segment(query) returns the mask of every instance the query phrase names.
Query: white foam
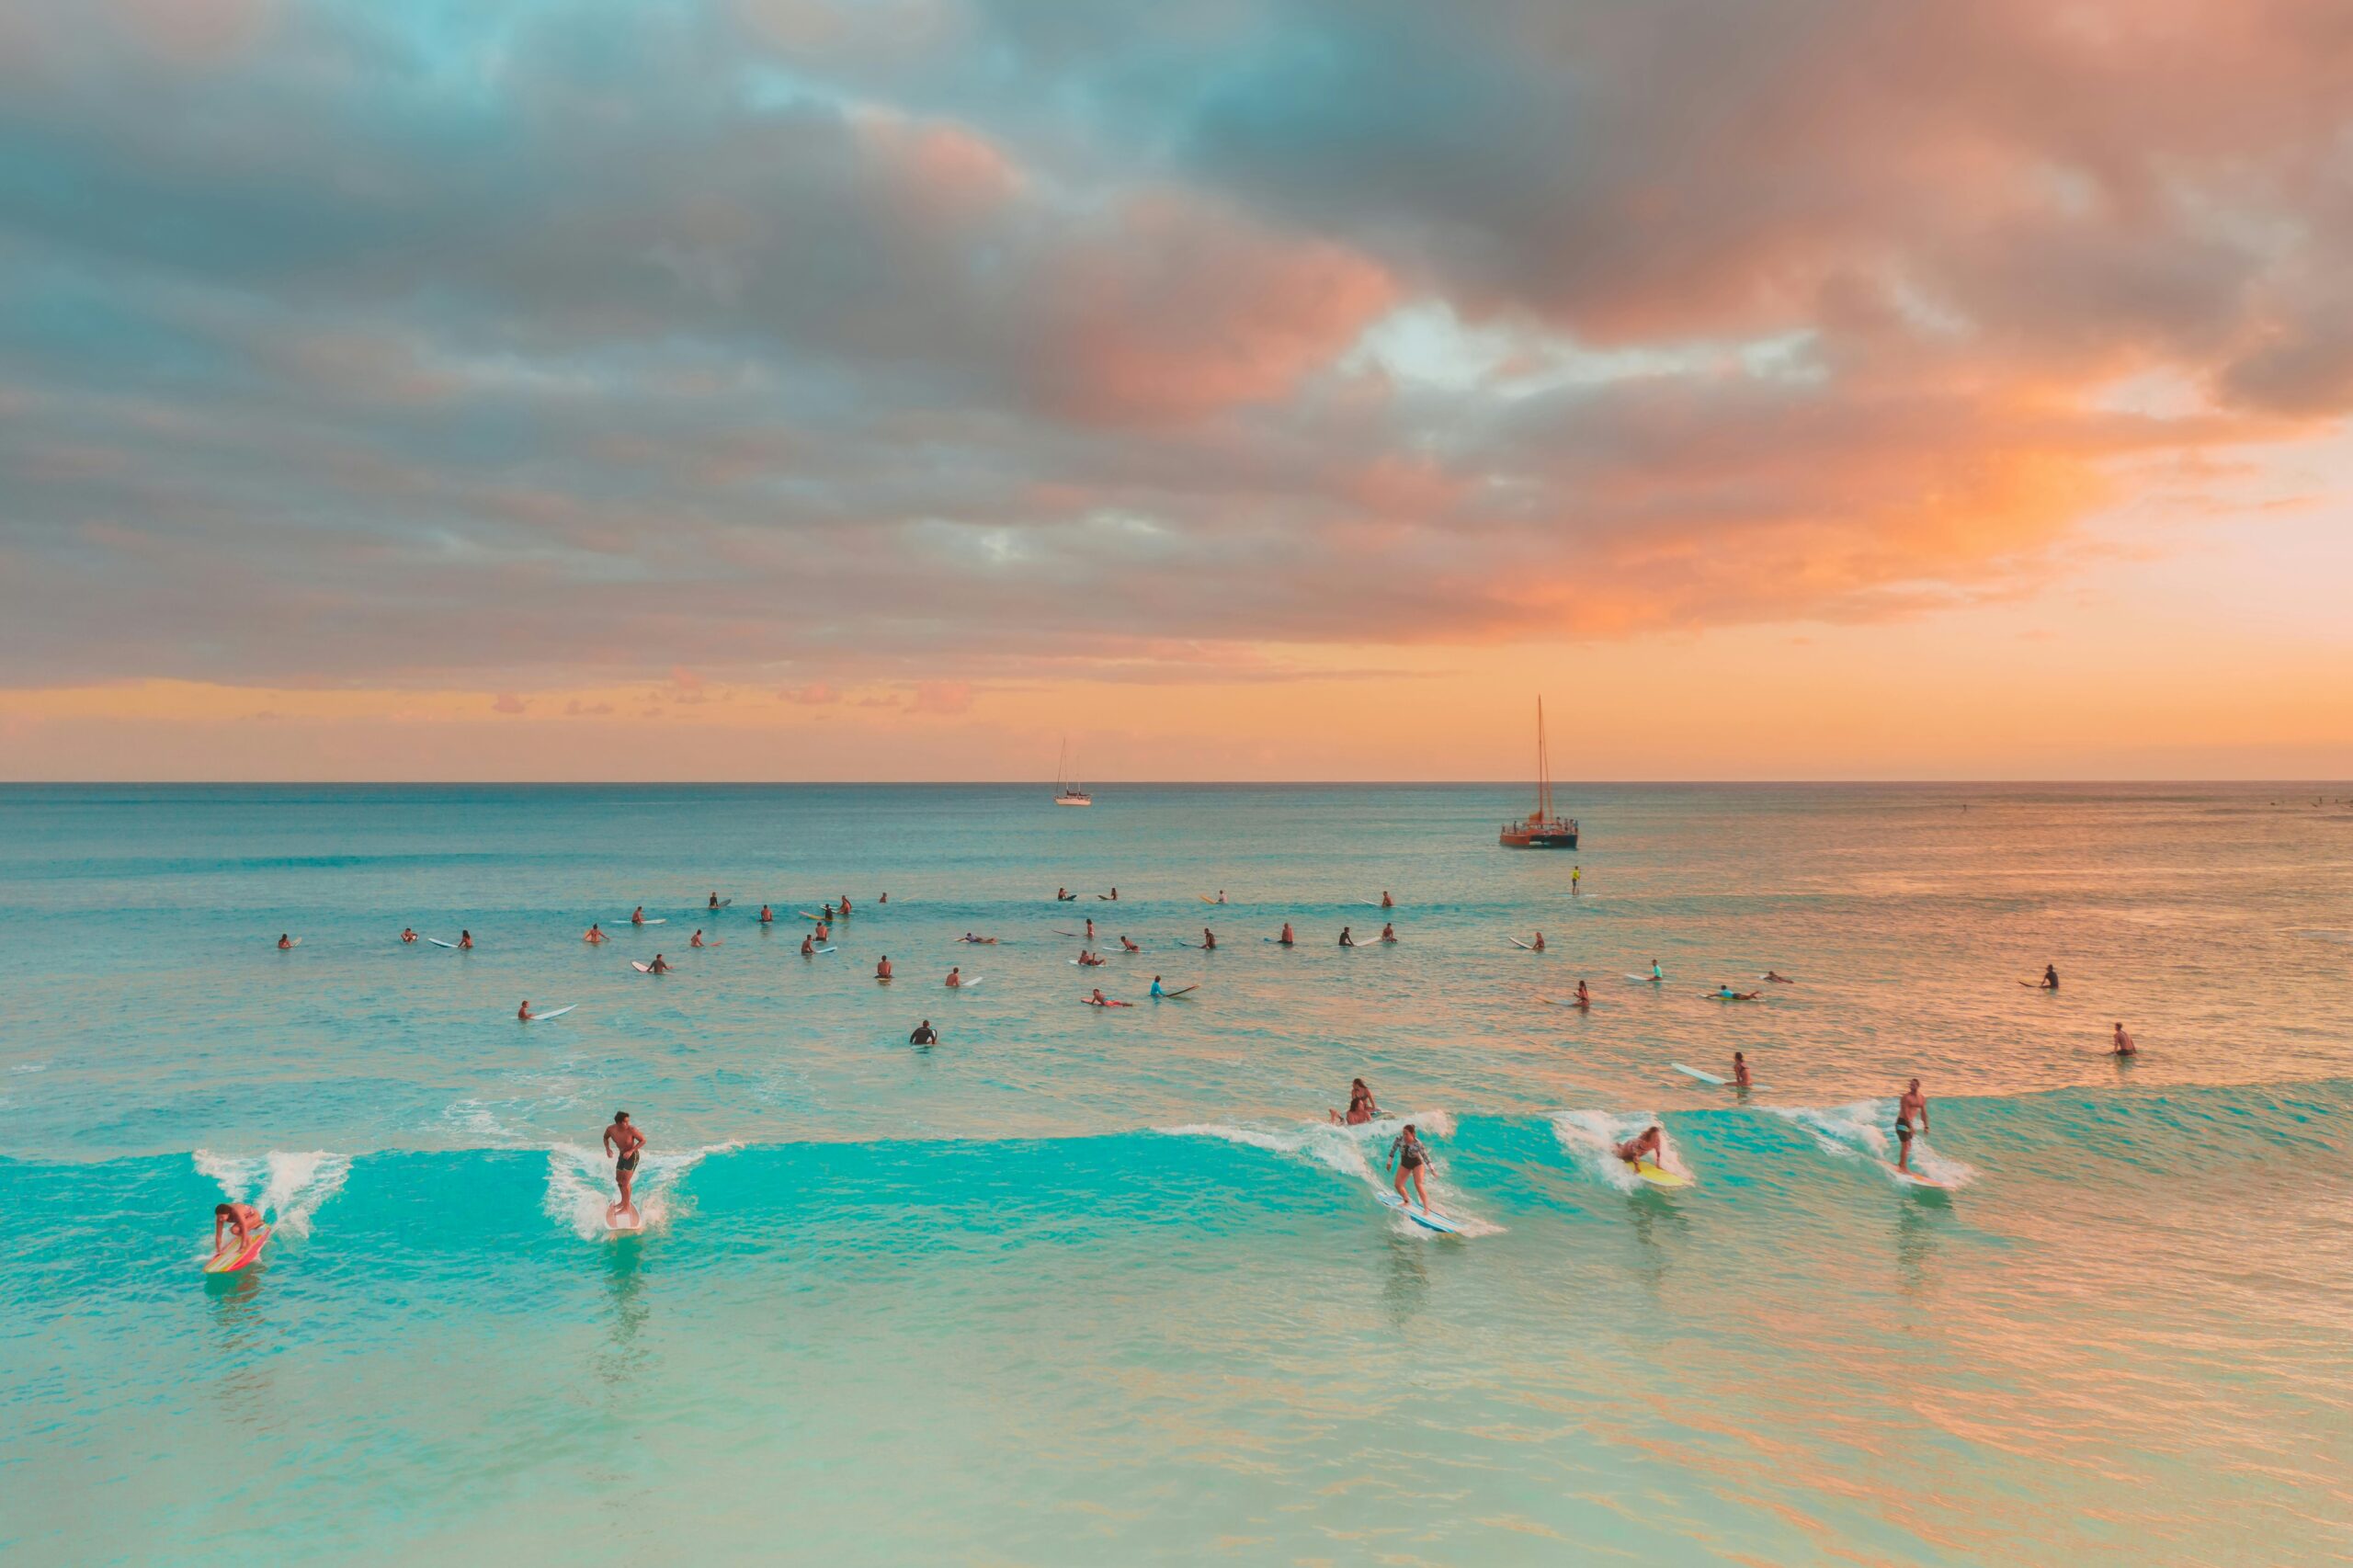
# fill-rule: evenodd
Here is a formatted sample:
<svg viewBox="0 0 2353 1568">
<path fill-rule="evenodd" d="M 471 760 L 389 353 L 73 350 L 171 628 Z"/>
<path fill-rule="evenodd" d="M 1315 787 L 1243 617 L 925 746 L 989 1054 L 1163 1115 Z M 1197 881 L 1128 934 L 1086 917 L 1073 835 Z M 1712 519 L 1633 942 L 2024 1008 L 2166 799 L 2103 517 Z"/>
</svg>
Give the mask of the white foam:
<svg viewBox="0 0 2353 1568">
<path fill-rule="evenodd" d="M 1833 1107 L 1763 1108 L 1806 1130 L 1823 1151 L 1837 1158 L 1864 1158 L 1877 1165 L 1897 1184 L 1910 1186 L 1893 1164 L 1896 1153 L 1893 1131 L 1897 1101 L 1893 1097 L 1860 1100 Z M 1942 1187 L 1954 1187 L 1968 1185 L 1977 1174 L 1974 1168 L 1957 1159 L 1940 1155 L 1931 1149 L 1925 1135 L 1915 1135 L 1909 1165 L 1919 1175 Z"/>
<path fill-rule="evenodd" d="M 1385 1156 L 1386 1146 L 1409 1121 L 1427 1138 L 1444 1139 L 1454 1132 L 1454 1119 L 1443 1110 L 1382 1118 L 1355 1126 L 1328 1122 L 1196 1123 L 1155 1129 L 1165 1135 L 1209 1137 L 1309 1161 L 1359 1180 L 1376 1193 L 1392 1190 L 1377 1161 Z M 1425 1185 L 1436 1208 L 1457 1224 L 1463 1235 L 1479 1236 L 1498 1233 L 1505 1228 L 1468 1214 L 1444 1199 L 1445 1188 L 1439 1179 L 1444 1165 L 1436 1150 L 1426 1146 L 1429 1163 L 1425 1169 Z M 1436 1233 L 1412 1222 L 1399 1212 L 1394 1219 L 1398 1232 L 1425 1237 Z"/>
<path fill-rule="evenodd" d="M 324 1151 L 291 1152 L 273 1151 L 258 1156 L 230 1156 L 198 1149 L 192 1157 L 198 1171 L 218 1182 L 228 1200 L 249 1203 L 261 1210 L 279 1237 L 298 1239 L 307 1235 L 313 1214 L 340 1190 L 350 1169 L 350 1157 Z"/>
<path fill-rule="evenodd" d="M 1551 1119 L 1558 1142 L 1586 1171 L 1619 1191 L 1634 1192 L 1647 1184 L 1616 1152 L 1620 1145 L 1654 1125 L 1662 1129 L 1662 1145 L 1658 1162 L 1662 1168 L 1695 1184 L 1697 1180 L 1656 1114 L 1648 1112 L 1619 1113 L 1587 1109 L 1558 1111 Z"/>
<path fill-rule="evenodd" d="M 619 1193 L 613 1180 L 614 1158 L 601 1149 L 561 1142 L 549 1148 L 549 1179 L 542 1210 L 585 1241 L 613 1234 L 606 1218 Z M 732 1142 L 679 1152 L 644 1153 L 631 1187 L 642 1231 L 661 1229 L 675 1215 L 684 1210 L 675 1190 L 681 1177 L 710 1153 L 733 1151 L 742 1144 Z"/>
</svg>

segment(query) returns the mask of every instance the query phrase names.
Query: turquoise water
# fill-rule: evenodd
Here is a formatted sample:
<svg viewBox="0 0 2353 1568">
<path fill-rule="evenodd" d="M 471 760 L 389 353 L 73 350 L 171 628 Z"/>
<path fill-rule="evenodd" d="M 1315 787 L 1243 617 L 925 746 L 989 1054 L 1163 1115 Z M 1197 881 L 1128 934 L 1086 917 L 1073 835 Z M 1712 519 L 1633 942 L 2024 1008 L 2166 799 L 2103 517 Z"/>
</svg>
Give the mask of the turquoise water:
<svg viewBox="0 0 2353 1568">
<path fill-rule="evenodd" d="M 0 791 L 0 941 L 16 960 L 0 1003 L 0 1194 L 34 1244 L 0 1280 L 0 1555 L 20 1562 L 817 1557 L 857 1562 L 2293 1563 L 2341 1561 L 2353 1526 L 2353 811 L 2275 789 L 1612 788 L 1574 790 L 1588 842 L 1574 858 L 1495 849 L 1518 789 L 1120 789 L 1074 812 L 1033 789 L 28 789 Z M 1438 1199 L 1474 1233 L 1438 1238 L 1375 1204 L 1372 1139 L 1319 1123 L 1357 1074 L 1433 1135 Z M 651 1135 L 644 1236 L 607 1239 L 600 1126 L 625 1105 Z M 194 1270 L 222 1194 L 267 1201 L 283 1227 L 259 1268 L 222 1282 Z M 1951 1192 L 1901 1188 L 1883 1168 L 1893 1095 L 1915 1074 L 1932 1098 L 1927 1163 Z M 1657 1116 L 1692 1187 L 1632 1189 L 1601 1145 Z M 861 905 L 830 958 L 800 959 L 795 912 L 846 890 Z M 1064 931 L 1088 916 L 1148 950 L 1082 971 Z M 1767 1087 L 1742 1102 L 1667 1065 L 1724 1070 L 1736 1046 Z M 1750 1005 L 1699 994 L 1773 967 L 1799 982 Z M 1376 934 L 1390 889 L 1398 945 L 1339 950 L 1339 926 Z M 2122 1066 L 2101 1053 L 2120 1017 L 2145 1051 Z M 660 948 L 681 972 L 652 981 L 627 968 Z M 2049 960 L 2065 981 L 2055 997 L 2018 987 Z M 477 950 L 399 945 L 404 923 Z M 963 995 L 938 984 L 950 963 L 985 982 Z M 1144 1002 L 1154 971 L 1195 995 Z M 1095 983 L 1135 1009 L 1079 1006 Z M 1587 978 L 1590 1013 L 1551 1005 Z M 570 1016 L 518 1025 L 521 998 Z"/>
</svg>

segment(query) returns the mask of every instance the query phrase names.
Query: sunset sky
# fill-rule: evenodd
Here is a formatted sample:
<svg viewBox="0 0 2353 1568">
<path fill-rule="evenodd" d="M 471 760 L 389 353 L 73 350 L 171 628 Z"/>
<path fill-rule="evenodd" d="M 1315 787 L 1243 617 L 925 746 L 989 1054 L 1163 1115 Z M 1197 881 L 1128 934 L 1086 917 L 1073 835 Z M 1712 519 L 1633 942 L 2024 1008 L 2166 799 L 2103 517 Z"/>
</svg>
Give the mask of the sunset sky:
<svg viewBox="0 0 2353 1568">
<path fill-rule="evenodd" d="M 1561 778 L 2353 777 L 2353 7 L 2339 0 L 15 0 L 0 8 L 0 778 L 1040 778 L 1066 735 L 1087 778 L 1516 778 L 1542 694 Z"/>
</svg>

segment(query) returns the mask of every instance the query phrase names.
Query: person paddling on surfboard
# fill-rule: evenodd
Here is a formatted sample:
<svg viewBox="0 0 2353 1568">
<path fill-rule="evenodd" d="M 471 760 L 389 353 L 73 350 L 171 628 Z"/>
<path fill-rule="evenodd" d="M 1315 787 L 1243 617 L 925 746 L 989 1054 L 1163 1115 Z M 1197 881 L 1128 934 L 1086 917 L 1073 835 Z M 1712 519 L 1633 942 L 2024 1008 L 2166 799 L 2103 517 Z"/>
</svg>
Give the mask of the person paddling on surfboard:
<svg viewBox="0 0 2353 1568">
<path fill-rule="evenodd" d="M 1131 1006 L 1129 1002 L 1106 998 L 1098 987 L 1094 989 L 1090 996 L 1081 999 L 1088 1005 L 1104 1008 L 1123 1007 Z"/>
<path fill-rule="evenodd" d="M 1754 1087 L 1750 1069 L 1742 1051 L 1735 1051 L 1733 1058 L 1733 1081 L 1735 1088 L 1741 1090 L 1749 1090 Z"/>
<path fill-rule="evenodd" d="M 615 1176 L 620 1200 L 608 1208 L 608 1221 L 619 1214 L 635 1215 L 632 1192 L 634 1179 L 646 1139 L 631 1119 L 627 1110 L 616 1110 L 612 1123 L 603 1132 L 603 1147 L 616 1158 Z"/>
<path fill-rule="evenodd" d="M 2137 1046 L 2132 1038 L 2125 1029 L 2121 1022 L 2115 1023 L 2111 1054 L 2120 1058 L 2137 1054 Z"/>
<path fill-rule="evenodd" d="M 1428 1163 L 1427 1153 L 1418 1139 L 1415 1125 L 1407 1123 L 1391 1146 L 1387 1158 L 1393 1168 L 1393 1187 L 1401 1201 L 1417 1201 L 1426 1212 L 1429 1210 L 1424 1182 L 1424 1170 Z M 1409 1199 L 1405 1188 L 1409 1176 L 1414 1187 L 1413 1198 Z"/>
<path fill-rule="evenodd" d="M 263 1216 L 256 1207 L 241 1202 L 223 1202 L 216 1205 L 212 1251 L 217 1257 L 223 1250 L 223 1228 L 233 1234 L 235 1246 L 240 1249 L 250 1240 L 253 1230 L 261 1224 Z"/>
<path fill-rule="evenodd" d="M 1376 1119 L 1380 1115 L 1372 1093 L 1362 1078 L 1352 1079 L 1348 1108 L 1344 1117 L 1341 1112 L 1327 1109 L 1327 1116 L 1332 1122 L 1347 1125 L 1361 1125 Z"/>
<path fill-rule="evenodd" d="M 1393 930 L 1393 924 L 1385 923 L 1379 940 L 1385 944 L 1395 944 L 1399 939 Z"/>
<path fill-rule="evenodd" d="M 879 982 L 889 982 L 892 977 L 892 967 L 886 954 L 880 959 L 875 973 L 875 979 Z"/>
<path fill-rule="evenodd" d="M 1344 948 L 1352 948 L 1357 945 L 1353 937 L 1351 928 L 1345 925 L 1338 937 L 1337 946 Z"/>
<path fill-rule="evenodd" d="M 1281 932 L 1278 939 L 1278 945 L 1291 946 L 1296 944 L 1291 924 L 1286 921 L 1281 927 Z"/>
<path fill-rule="evenodd" d="M 1661 1126 L 1653 1125 L 1635 1138 L 1619 1145 L 1616 1151 L 1620 1158 L 1631 1165 L 1639 1166 L 1646 1155 L 1651 1163 L 1663 1168 L 1664 1135 Z"/>
<path fill-rule="evenodd" d="M 1122 949 L 1128 952 L 1138 952 L 1142 950 L 1141 947 L 1122 933 L 1120 938 Z"/>
<path fill-rule="evenodd" d="M 1896 1115 L 1895 1130 L 1899 1140 L 1899 1158 L 1895 1169 L 1907 1175 L 1913 1175 L 1908 1161 L 1915 1132 L 1924 1134 L 1928 1129 L 1927 1103 L 1916 1077 L 1910 1080 L 1906 1090 L 1899 1100 Z"/>
<path fill-rule="evenodd" d="M 919 1046 L 926 1046 L 938 1043 L 938 1038 L 926 1017 L 909 1036 L 910 1044 Z"/>
<path fill-rule="evenodd" d="M 1766 982 L 1779 983 L 1794 983 L 1791 978 L 1779 973 L 1777 971 L 1769 970 L 1760 977 Z"/>
<path fill-rule="evenodd" d="M 414 944 L 419 939 L 417 935 L 413 928 L 404 926 L 400 938 L 404 944 Z"/>
<path fill-rule="evenodd" d="M 1737 992 L 1727 986 L 1720 983 L 1715 992 L 1711 994 L 1716 1000 L 1752 1000 L 1761 998 L 1761 991 Z"/>
</svg>

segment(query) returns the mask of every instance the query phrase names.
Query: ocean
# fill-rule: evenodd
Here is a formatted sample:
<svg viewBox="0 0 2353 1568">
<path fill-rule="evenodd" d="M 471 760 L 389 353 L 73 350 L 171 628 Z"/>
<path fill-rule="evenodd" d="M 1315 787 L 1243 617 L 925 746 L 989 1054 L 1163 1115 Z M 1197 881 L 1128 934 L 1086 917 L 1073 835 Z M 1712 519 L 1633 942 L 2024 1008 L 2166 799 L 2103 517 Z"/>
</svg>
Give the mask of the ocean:
<svg viewBox="0 0 2353 1568">
<path fill-rule="evenodd" d="M 846 1562 L 2297 1564 L 2344 1561 L 2353 1520 L 2353 811 L 2347 786 L 1615 786 L 1563 787 L 1585 838 L 1574 854 L 1497 848 L 1525 787 L 1104 787 L 1086 812 L 1025 787 L 23 787 L 0 790 L 0 1187 L 20 1249 L 0 1289 L 0 1558 L 11 1563 L 821 1560 Z M 1381 1155 L 1409 1119 L 1435 1156 L 1434 1200 L 1466 1233 L 1436 1235 L 1381 1206 Z M 601 1128 L 621 1108 L 648 1133 L 642 1235 L 609 1236 Z M 215 1201 L 261 1202 L 279 1230 L 254 1269 L 201 1275 Z M 1923 1189 L 1890 1172 L 1894 1096 L 1915 1075 L 1930 1099 Z M 1636 1181 L 1610 1145 L 1656 1121 L 1686 1187 Z M 801 913 L 847 893 L 832 955 L 801 957 Z M 1390 1117 L 1368 1130 L 1326 1121 L 1361 1075 Z M 1761 1086 L 1743 1096 L 1676 1070 L 1726 1074 L 1740 1049 Z M 1091 917 L 1107 966 L 1072 967 Z M 2143 1054 L 2106 1053 L 2120 1021 Z"/>
</svg>

